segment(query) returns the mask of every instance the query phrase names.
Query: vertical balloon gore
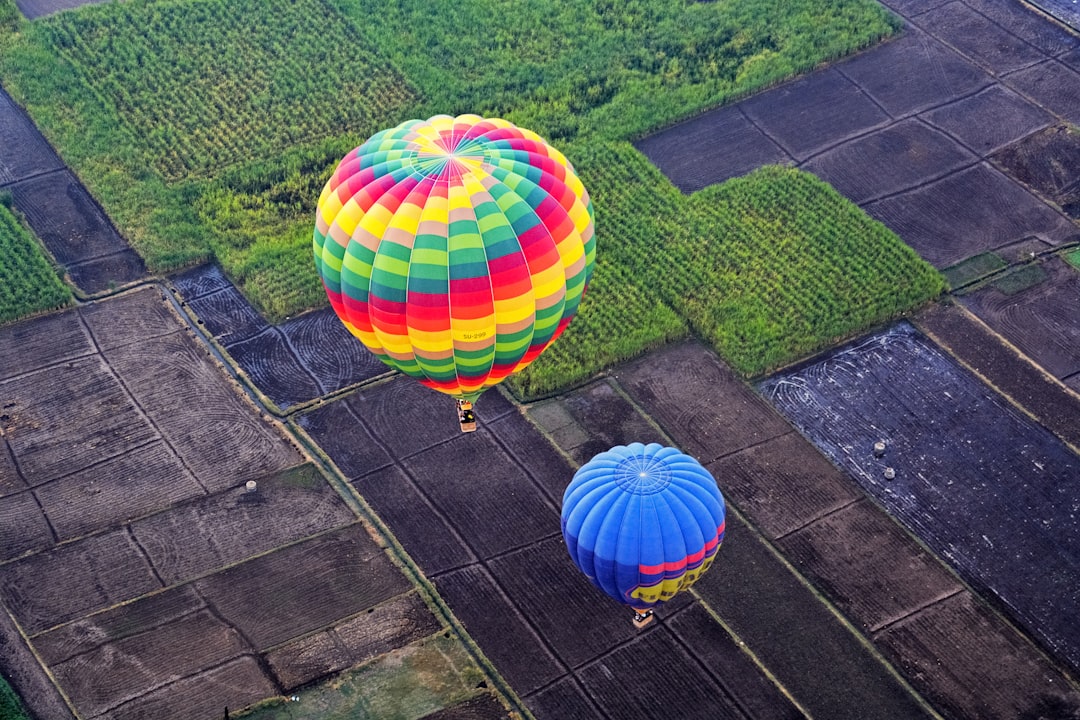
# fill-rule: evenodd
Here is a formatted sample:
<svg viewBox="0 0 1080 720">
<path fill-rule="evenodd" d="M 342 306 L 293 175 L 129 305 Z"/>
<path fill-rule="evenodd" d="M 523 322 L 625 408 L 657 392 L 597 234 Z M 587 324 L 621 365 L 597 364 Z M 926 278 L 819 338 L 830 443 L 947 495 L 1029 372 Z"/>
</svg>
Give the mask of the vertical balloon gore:
<svg viewBox="0 0 1080 720">
<path fill-rule="evenodd" d="M 346 327 L 386 364 L 443 393 L 470 400 L 512 374 L 525 368 L 558 337 L 575 315 L 592 275 L 595 253 L 593 211 L 589 196 L 568 160 L 536 134 L 500 119 L 439 115 L 426 120 L 412 120 L 376 134 L 342 159 L 319 198 L 313 241 L 315 263 L 333 309 Z"/>
</svg>

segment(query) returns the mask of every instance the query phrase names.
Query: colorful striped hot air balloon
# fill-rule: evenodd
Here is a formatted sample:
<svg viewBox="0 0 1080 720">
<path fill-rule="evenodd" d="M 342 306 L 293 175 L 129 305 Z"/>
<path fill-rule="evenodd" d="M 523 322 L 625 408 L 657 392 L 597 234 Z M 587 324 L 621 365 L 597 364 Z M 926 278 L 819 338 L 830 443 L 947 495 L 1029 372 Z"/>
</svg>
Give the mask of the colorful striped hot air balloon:
<svg viewBox="0 0 1080 720">
<path fill-rule="evenodd" d="M 318 201 L 313 244 L 315 262 L 333 308 L 349 330 L 388 365 L 439 391 L 467 402 L 529 364 L 562 333 L 575 315 L 592 275 L 595 251 L 592 206 L 587 193 L 568 160 L 536 134 L 499 119 L 439 115 L 426 120 L 413 120 L 376 134 L 341 160 Z"/>
<path fill-rule="evenodd" d="M 714 477 L 695 459 L 676 449 L 655 444 L 632 443 L 600 453 L 580 468 L 564 493 L 561 516 L 563 536 L 573 562 L 605 594 L 636 609 L 638 623 L 651 619 L 651 608 L 692 585 L 711 564 L 723 539 L 725 528 L 725 504 Z"/>
</svg>

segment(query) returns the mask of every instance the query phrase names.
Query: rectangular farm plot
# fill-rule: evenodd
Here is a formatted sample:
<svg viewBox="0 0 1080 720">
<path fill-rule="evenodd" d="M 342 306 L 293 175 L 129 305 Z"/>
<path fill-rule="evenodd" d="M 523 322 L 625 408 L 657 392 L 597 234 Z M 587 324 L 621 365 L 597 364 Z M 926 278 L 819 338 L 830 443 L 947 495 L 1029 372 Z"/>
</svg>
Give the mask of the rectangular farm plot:
<svg viewBox="0 0 1080 720">
<path fill-rule="evenodd" d="M 257 479 L 256 491 L 250 492 L 243 487 L 234 488 L 178 506 L 132 523 L 132 532 L 167 585 L 184 581 L 319 532 L 352 523 L 356 518 L 341 498 L 312 465 L 308 464 Z"/>
<path fill-rule="evenodd" d="M 599 717 L 601 712 L 590 701 L 577 678 L 573 675 L 569 675 L 525 698 L 528 708 L 538 720 L 558 720 L 562 718 L 576 718 Z"/>
<path fill-rule="evenodd" d="M 435 580 L 436 588 L 473 639 L 498 668 L 500 673 L 519 694 L 525 695 L 546 685 L 566 673 L 566 669 L 551 653 L 546 644 L 513 604 L 499 589 L 495 581 L 481 565 L 471 565 L 441 576 Z"/>
<path fill-rule="evenodd" d="M 0 562 L 14 558 L 25 552 L 51 547 L 55 542 L 54 536 L 47 520 L 34 496 L 29 492 L 21 492 L 0 497 Z M 0 444 L 0 454 L 5 450 Z"/>
<path fill-rule="evenodd" d="M 82 358 L 0 383 L 0 394 L 4 396 L 5 436 L 25 479 L 33 486 L 126 453 L 158 437 L 156 432 L 109 369 L 96 356 Z"/>
<path fill-rule="evenodd" d="M 809 160 L 802 167 L 834 186 L 842 194 L 858 204 L 918 186 L 975 162 L 978 158 L 945 135 L 916 120 L 906 120 L 889 127 L 845 143 Z"/>
<path fill-rule="evenodd" d="M 11 454 L 6 442 L 0 441 L 0 498 L 24 490 L 28 486 L 19 475 Z M 10 416 L 0 421 L 0 429 L 10 419 Z"/>
<path fill-rule="evenodd" d="M 664 622 L 667 628 L 710 673 L 725 691 L 734 698 L 740 708 L 744 708 L 750 718 L 773 718 L 777 720 L 795 720 L 806 716 L 795 707 L 791 699 L 783 693 L 774 681 L 765 675 L 742 645 L 717 622 L 700 603 L 695 603 Z"/>
<path fill-rule="evenodd" d="M 918 20 L 920 26 L 996 74 L 1003 74 L 1038 62 L 1046 57 L 1041 51 L 969 7 L 961 1 L 948 3 L 921 16 Z"/>
<path fill-rule="evenodd" d="M 428 636 L 440 630 L 442 626 L 418 594 L 411 592 L 391 599 L 333 627 L 325 632 L 306 637 L 281 647 L 267 654 L 266 659 L 285 689 L 291 689 L 323 676 L 343 670 Z"/>
<path fill-rule="evenodd" d="M 633 638 L 637 632 L 632 622 L 632 610 L 609 598 L 591 584 L 572 562 L 562 538 L 556 536 L 488 562 L 490 572 L 515 605 L 537 628 L 563 662 L 572 669 L 600 657 L 616 646 Z"/>
<path fill-rule="evenodd" d="M 889 41 L 869 52 L 863 53 L 835 65 L 837 69 L 857 84 L 893 117 L 901 117 L 959 99 L 993 82 L 991 76 L 933 37 L 918 29 L 909 27 L 901 37 Z M 926 0 L 909 0 L 924 7 Z"/>
<path fill-rule="evenodd" d="M 684 343 L 662 349 L 646 358 L 623 366 L 613 375 L 618 384 L 658 422 L 683 450 L 705 464 L 739 449 L 791 432 L 788 424 L 751 391 L 708 349 L 697 343 Z"/>
<path fill-rule="evenodd" d="M 41 175 L 16 184 L 10 188 L 16 208 L 26 217 L 27 223 L 61 265 L 69 265 L 129 249 L 129 245 L 118 233 L 111 222 L 77 178 L 67 170 Z"/>
<path fill-rule="evenodd" d="M 474 562 L 476 558 L 459 533 L 455 531 L 443 512 L 424 496 L 410 478 L 398 466 L 391 466 L 370 474 L 352 483 L 356 490 L 371 506 L 375 512 L 392 530 L 394 535 L 410 556 L 426 574 L 433 575 Z"/>
<path fill-rule="evenodd" d="M 891 626 L 876 635 L 875 643 L 902 668 L 917 690 L 947 716 L 1016 718 L 1075 714 L 1080 705 L 1080 693 L 1039 651 L 970 592 L 961 592 Z"/>
<path fill-rule="evenodd" d="M 376 544 L 360 523 L 343 528 L 255 558 L 196 581 L 195 587 L 220 613 L 261 651 L 330 625 L 410 589 L 409 583 L 385 551 Z"/>
<path fill-rule="evenodd" d="M 47 666 L 55 665 L 131 636 L 149 632 L 155 628 L 171 623 L 204 609 L 207 605 L 189 584 L 152 593 L 110 609 L 95 613 L 58 627 L 34 637 L 33 646 Z"/>
<path fill-rule="evenodd" d="M 140 342 L 151 338 L 169 334 L 183 328 L 181 321 L 158 288 L 150 287 L 127 293 L 107 300 L 90 303 L 79 310 L 100 349 L 107 350 L 122 345 Z"/>
<path fill-rule="evenodd" d="M 394 461 L 350 408 L 350 403 L 341 400 L 322 404 L 298 418 L 297 423 L 301 429 L 307 433 L 347 479 L 356 479 L 388 466 Z"/>
<path fill-rule="evenodd" d="M 1041 270 L 1046 278 L 1041 282 L 1009 295 L 996 285 L 986 286 L 959 298 L 960 303 L 1056 378 L 1063 379 L 1080 371 L 1080 274 L 1060 257 L 1051 257 L 1040 264 L 1025 266 Z"/>
<path fill-rule="evenodd" d="M 1022 3 L 1002 3 L 995 0 L 964 0 L 966 5 L 992 20 L 1002 27 L 1029 43 L 1048 55 L 1056 56 L 1080 45 L 1080 38 L 1066 30 L 1062 25 L 1052 22 Z M 1071 0 L 1059 0 L 1071 4 Z"/>
<path fill-rule="evenodd" d="M 28 372 L 41 369 L 53 364 L 94 353 L 95 349 L 76 312 L 70 311 L 14 323 L 0 328 L 0 381 Z"/>
<path fill-rule="evenodd" d="M 763 533 L 772 539 L 783 536 L 821 516 L 828 514 L 855 501 L 859 495 L 847 479 L 810 444 L 793 431 L 781 436 L 736 452 L 706 466 L 718 482 L 723 493 L 754 521 Z"/>
<path fill-rule="evenodd" d="M 212 492 L 241 485 L 247 480 L 297 464 L 300 460 L 299 453 L 268 421 L 262 418 L 214 363 L 208 351 L 185 333 L 176 333 L 102 351 L 107 359 L 124 379 L 126 386 L 179 455 L 207 489 Z"/>
<path fill-rule="evenodd" d="M 35 175 L 62 168 L 62 162 L 26 115 L 14 102 L 6 92 L 0 89 L 0 186 Z"/>
<path fill-rule="evenodd" d="M 596 454 L 617 445 L 625 445 L 635 442 L 648 443 L 655 442 L 663 444 L 665 440 L 660 432 L 653 426 L 607 381 L 601 381 L 568 394 L 560 401 L 582 428 L 587 428 L 590 438 L 587 442 L 572 448 L 563 448 L 580 464 L 586 463 Z"/>
<path fill-rule="evenodd" d="M 66 540 L 123 523 L 128 520 L 158 511 L 189 498 L 202 495 L 206 492 L 163 441 L 157 440 L 119 456 L 36 487 L 35 492 L 60 541 Z"/>
<path fill-rule="evenodd" d="M 305 369 L 312 374 L 324 394 L 334 392 L 355 383 L 368 380 L 388 372 L 390 368 L 381 361 L 347 330 L 331 309 L 325 308 L 288 321 L 279 326 Z"/>
<path fill-rule="evenodd" d="M 697 117 L 661 131 L 635 143 L 635 147 L 645 155 L 684 193 L 690 193 L 744 174 L 763 165 L 790 162 L 790 156 L 778 145 L 753 124 L 738 107 L 726 107 L 705 113 Z"/>
<path fill-rule="evenodd" d="M 124 530 L 90 537 L 0 566 L 0 597 L 26 632 L 32 635 L 59 624 L 137 597 L 162 587 L 135 543 Z"/>
<path fill-rule="evenodd" d="M 410 458 L 403 463 L 417 485 L 481 559 L 498 554 L 560 532 L 558 512 L 536 486 L 523 468 L 502 452 L 485 432 L 464 435 L 460 433 L 453 441 L 438 446 Z"/>
<path fill-rule="evenodd" d="M 658 717 L 678 717 L 687 720 L 714 720 L 718 718 L 738 718 L 744 715 L 732 699 L 686 651 L 679 641 L 664 627 L 659 627 L 620 647 L 612 653 L 577 672 L 599 704 L 613 717 L 645 720 Z M 650 693 L 636 692 L 642 681 L 642 658 L 650 658 L 649 672 L 644 681 L 649 683 Z"/>
<path fill-rule="evenodd" d="M 947 267 L 969 257 L 1036 235 L 1054 244 L 1062 243 L 1076 232 L 1076 227 L 1064 216 L 987 164 L 982 163 L 914 190 L 866 205 L 866 211 L 892 229 L 924 258 L 938 268 Z"/>
<path fill-rule="evenodd" d="M 1062 116 L 1074 124 L 1080 124 L 1080 73 L 1058 61 L 1049 61 L 1008 75 L 1006 82 L 1018 91 L 1033 98 L 1048 110 Z"/>
<path fill-rule="evenodd" d="M 953 136 L 974 152 L 984 156 L 1051 124 L 1054 119 L 1052 115 L 1000 84 L 996 84 L 982 92 L 928 112 L 923 116 L 932 124 Z"/>
<path fill-rule="evenodd" d="M 845 614 L 865 630 L 874 631 L 963 589 L 959 581 L 919 544 L 904 533 L 896 523 L 875 506 L 863 500 L 816 521 L 779 540 L 778 544 L 785 556 L 802 572 L 808 575 Z"/>
<path fill-rule="evenodd" d="M 904 323 L 888 331 L 858 342 L 810 366 L 769 379 L 760 385 L 762 392 L 834 462 L 847 470 L 868 493 L 976 586 L 992 591 L 1027 629 L 1074 666 L 1080 667 L 1080 632 L 1070 610 L 1080 605 L 1080 587 L 1075 583 L 1080 555 L 1080 522 L 1075 511 L 1080 459 L 1054 436 L 1019 412 Z M 883 458 L 875 457 L 871 447 L 880 440 L 887 444 Z M 885 476 L 885 467 L 893 468 L 894 480 Z"/>
<path fill-rule="evenodd" d="M 753 121 L 779 143 L 797 160 L 802 161 L 820 149 L 837 144 L 851 136 L 890 122 L 891 118 L 863 93 L 860 88 L 836 70 L 830 69 L 812 74 L 750 98 L 743 102 L 740 107 Z"/>
<path fill-rule="evenodd" d="M 217 717 L 224 707 L 244 708 L 258 701 L 279 695 L 279 688 L 267 677 L 258 660 L 250 656 L 242 656 L 192 676 L 187 677 L 131 701 L 111 711 L 107 716 L 109 720 L 143 720 L 147 718 L 169 718 L 173 720 L 201 720 Z"/>
<path fill-rule="evenodd" d="M 80 711 L 87 716 L 99 714 L 157 688 L 208 667 L 212 667 L 251 650 L 237 631 L 224 623 L 208 610 L 201 610 L 143 633 L 126 637 L 77 656 L 51 667 L 53 674 Z"/>
<path fill-rule="evenodd" d="M 375 384 L 349 396 L 345 400 L 354 415 L 369 429 L 372 436 L 395 458 L 400 460 L 430 447 L 459 437 L 461 433 L 457 418 L 455 402 L 451 397 L 426 387 L 411 378 L 399 375 L 383 383 Z M 513 406 L 496 390 L 482 395 L 474 405 L 480 426 L 513 411 Z"/>
</svg>

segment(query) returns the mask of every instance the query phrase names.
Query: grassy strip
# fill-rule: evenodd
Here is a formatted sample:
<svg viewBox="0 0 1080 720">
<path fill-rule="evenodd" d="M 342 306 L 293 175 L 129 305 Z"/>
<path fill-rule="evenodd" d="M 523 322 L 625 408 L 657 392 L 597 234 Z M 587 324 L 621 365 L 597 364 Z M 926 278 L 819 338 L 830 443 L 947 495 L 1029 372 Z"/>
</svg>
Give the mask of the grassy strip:
<svg viewBox="0 0 1080 720">
<path fill-rule="evenodd" d="M 1067 262 L 1074 266 L 1076 269 L 1080 270 L 1080 249 L 1076 249 L 1066 253 L 1064 256 Z"/>
<path fill-rule="evenodd" d="M 0 264 L 0 324 L 31 314 L 64 306 L 72 300 L 71 291 L 62 281 L 39 245 L 30 233 L 10 209 L 10 196 L 0 194 L 0 256 L 3 260 Z"/>
<path fill-rule="evenodd" d="M 744 376 L 758 376 L 898 315 L 945 290 L 944 278 L 883 225 L 872 219 L 816 177 L 794 169 L 769 167 L 687 198 L 659 182 L 659 172 L 627 143 L 593 144 L 583 154 L 578 169 L 597 199 L 598 247 L 605 249 L 597 268 L 597 292 L 561 339 L 510 385 L 517 394 L 531 398 L 554 392 L 570 379 L 584 378 L 680 334 L 680 317 Z"/>
<path fill-rule="evenodd" d="M 1007 267 L 1008 263 L 994 252 L 986 252 L 967 259 L 957 264 L 944 269 L 943 272 L 951 288 L 960 288 Z"/>
</svg>

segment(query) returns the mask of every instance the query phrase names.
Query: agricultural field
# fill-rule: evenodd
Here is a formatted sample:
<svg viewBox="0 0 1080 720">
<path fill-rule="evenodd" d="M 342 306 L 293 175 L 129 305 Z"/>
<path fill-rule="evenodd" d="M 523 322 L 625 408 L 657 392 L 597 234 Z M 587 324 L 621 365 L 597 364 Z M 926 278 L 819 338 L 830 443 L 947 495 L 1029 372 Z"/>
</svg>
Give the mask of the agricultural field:
<svg viewBox="0 0 1080 720">
<path fill-rule="evenodd" d="M 586 378 L 596 371 L 678 337 L 679 318 L 721 354 L 736 371 L 747 376 L 759 376 L 895 316 L 945 291 L 945 279 L 886 227 L 872 219 L 814 175 L 793 169 L 770 166 L 687 197 L 672 188 L 658 192 L 662 175 L 627 143 L 592 143 L 576 156 L 583 181 L 593 190 L 600 255 L 594 280 L 580 313 L 565 335 L 520 376 L 513 388 L 525 397 L 554 392 L 563 384 Z M 614 356 L 598 358 L 592 353 L 600 345 Z"/>
<path fill-rule="evenodd" d="M 56 308 L 71 302 L 71 293 L 34 238 L 10 208 L 10 196 L 0 194 L 0 258 L 4 258 L 0 265 L 0 324 L 37 312 Z"/>
<path fill-rule="evenodd" d="M 435 5 L 419 0 L 387 4 L 368 0 L 135 0 L 90 6 L 36 20 L 0 23 L 0 71 L 10 89 L 155 272 L 167 271 L 215 259 L 260 311 L 274 322 L 326 303 L 309 255 L 314 202 L 338 158 L 376 130 L 408 118 L 462 112 L 501 116 L 537 131 L 562 148 L 580 170 L 597 204 L 599 263 L 583 311 L 569 332 L 577 342 L 560 343 L 514 387 L 525 396 L 541 395 L 692 331 L 712 342 L 743 374 L 756 375 L 886 318 L 940 291 L 940 280 L 890 234 L 799 173 L 772 171 L 686 199 L 627 142 L 656 128 L 739 97 L 876 42 L 901 27 L 897 19 L 872 0 L 748 0 L 738 3 L 597 0 L 560 4 L 479 0 Z"/>
</svg>

